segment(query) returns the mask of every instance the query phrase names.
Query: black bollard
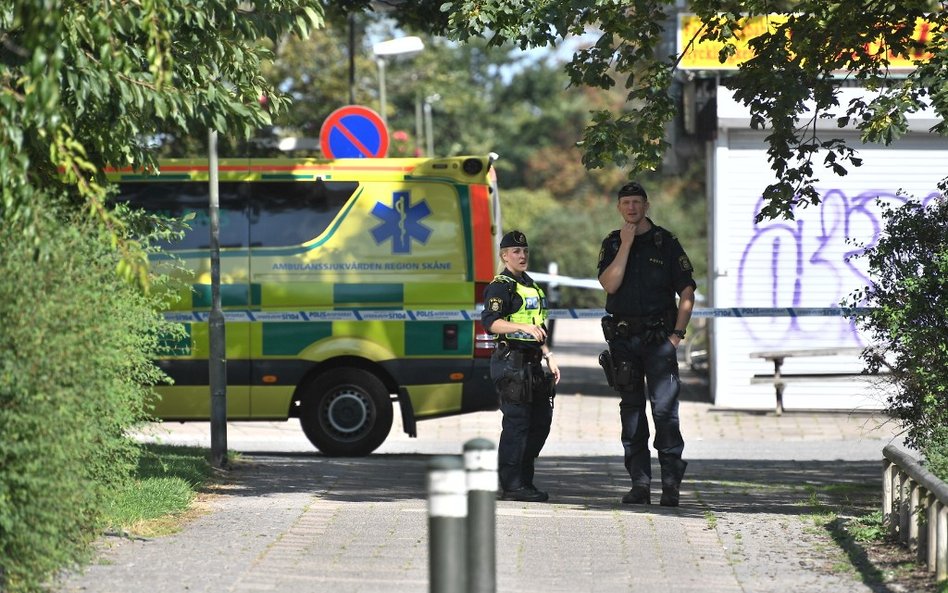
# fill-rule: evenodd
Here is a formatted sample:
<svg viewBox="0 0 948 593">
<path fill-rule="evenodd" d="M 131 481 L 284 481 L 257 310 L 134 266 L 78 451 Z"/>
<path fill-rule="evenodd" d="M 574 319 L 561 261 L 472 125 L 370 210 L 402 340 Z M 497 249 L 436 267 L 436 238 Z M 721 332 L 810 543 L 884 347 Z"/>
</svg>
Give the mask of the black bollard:
<svg viewBox="0 0 948 593">
<path fill-rule="evenodd" d="M 467 479 L 467 549 L 468 593 L 496 593 L 496 554 L 495 531 L 496 527 L 495 506 L 498 481 L 497 473 L 498 463 L 495 445 L 489 439 L 477 438 L 464 443 L 464 462 Z"/>
<path fill-rule="evenodd" d="M 429 566 L 430 593 L 465 593 L 466 569 L 466 536 L 467 502 L 465 472 L 461 456 L 433 456 L 428 465 Z"/>
</svg>

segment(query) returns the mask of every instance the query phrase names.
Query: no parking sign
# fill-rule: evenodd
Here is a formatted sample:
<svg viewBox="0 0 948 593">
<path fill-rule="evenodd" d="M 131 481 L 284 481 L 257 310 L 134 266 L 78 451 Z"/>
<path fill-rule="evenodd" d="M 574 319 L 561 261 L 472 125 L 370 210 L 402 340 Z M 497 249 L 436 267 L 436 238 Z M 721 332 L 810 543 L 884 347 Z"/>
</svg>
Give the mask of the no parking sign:
<svg viewBox="0 0 948 593">
<path fill-rule="evenodd" d="M 380 158 L 386 156 L 389 144 L 389 137 L 386 124 L 376 112 L 364 106 L 350 105 L 335 110 L 323 123 L 320 133 L 320 144 L 323 155 L 329 158 Z"/>
</svg>

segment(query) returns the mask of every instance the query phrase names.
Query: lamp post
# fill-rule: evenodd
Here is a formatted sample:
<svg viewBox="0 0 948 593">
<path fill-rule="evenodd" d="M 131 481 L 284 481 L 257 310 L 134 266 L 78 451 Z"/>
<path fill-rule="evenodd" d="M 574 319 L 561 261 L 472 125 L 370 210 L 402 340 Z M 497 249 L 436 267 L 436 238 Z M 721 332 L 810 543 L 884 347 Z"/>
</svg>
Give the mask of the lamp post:
<svg viewBox="0 0 948 593">
<path fill-rule="evenodd" d="M 413 36 L 401 37 L 376 43 L 373 46 L 373 53 L 375 57 L 379 72 L 379 88 L 380 116 L 387 126 L 386 105 L 385 66 L 385 60 L 388 56 L 403 55 L 408 55 L 418 53 L 424 49 L 424 43 L 419 37 Z"/>
<path fill-rule="evenodd" d="M 431 157 L 434 155 L 433 144 L 432 109 L 432 104 L 440 100 L 441 98 L 440 94 L 436 93 L 425 98 L 423 109 L 424 109 L 424 125 L 426 132 L 426 144 L 427 156 Z"/>
</svg>

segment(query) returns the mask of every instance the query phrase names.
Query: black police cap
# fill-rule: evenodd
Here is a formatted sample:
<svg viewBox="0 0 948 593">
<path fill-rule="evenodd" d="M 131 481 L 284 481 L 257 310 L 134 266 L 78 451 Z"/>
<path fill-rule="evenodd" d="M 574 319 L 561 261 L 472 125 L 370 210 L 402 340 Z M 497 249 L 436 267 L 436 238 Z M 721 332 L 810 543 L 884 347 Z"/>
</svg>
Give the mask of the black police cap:
<svg viewBox="0 0 948 593">
<path fill-rule="evenodd" d="M 517 230 L 513 230 L 503 236 L 500 245 L 501 248 L 518 247 L 528 247 L 527 239 L 521 231 Z"/>
</svg>

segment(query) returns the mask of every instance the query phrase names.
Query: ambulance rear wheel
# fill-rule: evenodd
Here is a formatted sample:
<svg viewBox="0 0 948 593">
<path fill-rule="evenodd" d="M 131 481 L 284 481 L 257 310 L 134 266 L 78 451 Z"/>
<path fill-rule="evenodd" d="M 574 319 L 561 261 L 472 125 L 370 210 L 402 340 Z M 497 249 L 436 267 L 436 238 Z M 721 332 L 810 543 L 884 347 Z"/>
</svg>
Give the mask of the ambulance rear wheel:
<svg viewBox="0 0 948 593">
<path fill-rule="evenodd" d="M 389 434 L 393 421 L 393 408 L 390 396 L 382 381 L 368 371 L 354 368 L 342 368 L 323 373 L 306 386 L 302 395 L 300 422 L 305 435 L 320 451 L 329 456 L 361 456 L 368 455 L 382 444 Z"/>
</svg>

